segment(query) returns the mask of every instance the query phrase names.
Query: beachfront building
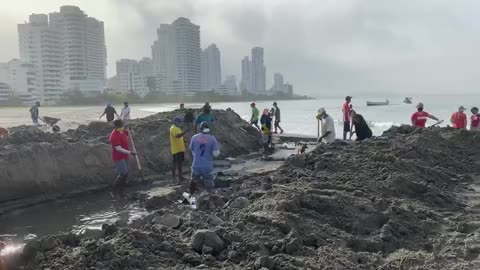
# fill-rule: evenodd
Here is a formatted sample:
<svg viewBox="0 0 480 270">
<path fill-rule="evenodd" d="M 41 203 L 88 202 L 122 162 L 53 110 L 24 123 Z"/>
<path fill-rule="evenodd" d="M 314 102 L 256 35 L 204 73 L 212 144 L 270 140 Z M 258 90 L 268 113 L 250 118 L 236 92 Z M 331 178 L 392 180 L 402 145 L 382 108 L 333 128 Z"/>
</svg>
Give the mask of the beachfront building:
<svg viewBox="0 0 480 270">
<path fill-rule="evenodd" d="M 280 73 L 275 73 L 274 76 L 274 83 L 272 89 L 272 91 L 279 92 L 283 92 L 284 83 L 284 79 L 282 74 Z"/>
<path fill-rule="evenodd" d="M 223 84 L 224 85 L 226 90 L 227 90 L 227 94 L 232 95 L 237 95 L 239 94 L 237 80 L 235 75 L 228 75 L 225 80 Z"/>
<path fill-rule="evenodd" d="M 61 37 L 59 41 L 63 52 L 63 64 L 62 75 L 64 88 L 68 91 L 75 90 L 79 90 L 88 95 L 96 95 L 104 89 L 106 82 L 106 51 L 104 29 L 104 23 L 94 18 L 88 16 L 79 8 L 75 6 L 62 6 L 59 12 L 54 12 L 49 14 L 49 26 L 60 32 Z"/>
<path fill-rule="evenodd" d="M 22 61 L 30 63 L 34 66 L 37 79 L 37 86 L 40 99 L 48 103 L 53 103 L 61 98 L 66 90 L 79 90 L 87 94 L 97 94 L 104 90 L 106 79 L 106 52 L 103 22 L 87 16 L 80 8 L 73 6 L 62 6 L 59 11 L 48 14 L 33 14 L 29 16 L 29 21 L 18 25 L 20 57 Z"/>
<path fill-rule="evenodd" d="M 32 103 L 38 96 L 36 85 L 36 75 L 34 66 L 32 64 L 24 62 L 18 59 L 14 59 L 6 63 L 0 63 L 0 82 L 5 84 L 9 87 L 11 95 L 15 96 L 19 98 L 25 103 Z"/>
<path fill-rule="evenodd" d="M 252 54 L 251 70 L 252 74 L 251 79 L 252 77 L 252 92 L 256 93 L 260 93 L 265 91 L 266 89 L 266 68 L 264 64 L 264 49 L 260 47 L 254 47 L 251 52 Z"/>
<path fill-rule="evenodd" d="M 184 95 L 189 95 L 202 90 L 201 54 L 200 41 L 200 27 L 190 22 L 189 19 L 180 17 L 171 24 L 161 24 L 157 32 L 158 39 L 154 43 L 152 47 L 153 69 L 157 84 L 160 92 L 167 94 Z"/>
<path fill-rule="evenodd" d="M 252 64 L 248 56 L 245 56 L 242 60 L 241 64 L 242 66 L 242 76 L 240 84 L 240 91 L 244 92 L 248 92 L 252 91 Z"/>
<path fill-rule="evenodd" d="M 61 98 L 64 93 L 62 72 L 64 68 L 63 55 L 62 36 L 58 29 L 49 26 L 48 15 L 44 14 L 33 14 L 29 16 L 29 21 L 18 25 L 20 60 L 24 62 L 29 63 L 33 66 L 33 71 L 36 75 L 36 92 L 39 100 L 49 103 L 53 103 Z"/>
<path fill-rule="evenodd" d="M 119 93 L 123 93 L 134 92 L 143 98 L 147 94 L 150 92 L 149 81 L 153 76 L 153 63 L 151 59 L 145 57 L 139 61 L 130 59 L 121 59 L 116 62 L 116 75 L 118 82 L 119 91 L 110 90 Z"/>
<path fill-rule="evenodd" d="M 202 90 L 207 91 L 211 91 L 217 89 L 221 84 L 221 68 L 220 51 L 215 44 L 211 44 L 209 47 L 202 52 Z"/>
</svg>

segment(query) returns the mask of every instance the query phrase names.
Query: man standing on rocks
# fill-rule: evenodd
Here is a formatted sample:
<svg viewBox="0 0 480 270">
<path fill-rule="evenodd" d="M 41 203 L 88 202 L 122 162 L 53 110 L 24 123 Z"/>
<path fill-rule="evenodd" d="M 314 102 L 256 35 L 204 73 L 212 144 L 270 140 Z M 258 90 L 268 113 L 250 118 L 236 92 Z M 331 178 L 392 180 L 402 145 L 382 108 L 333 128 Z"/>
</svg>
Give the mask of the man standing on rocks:
<svg viewBox="0 0 480 270">
<path fill-rule="evenodd" d="M 273 105 L 275 109 L 274 114 L 275 118 L 274 125 L 275 129 L 274 133 L 277 134 L 277 129 L 280 129 L 280 134 L 282 134 L 284 132 L 282 128 L 281 128 L 279 124 L 280 124 L 281 118 L 280 110 L 276 102 L 274 102 Z"/>
<path fill-rule="evenodd" d="M 104 113 L 98 118 L 101 119 L 105 114 L 106 116 L 107 122 L 111 122 L 114 121 L 115 117 L 116 114 L 117 118 L 120 118 L 115 109 L 111 104 L 107 104 L 106 109 L 105 107 Z"/>
<path fill-rule="evenodd" d="M 451 119 L 450 118 L 453 128 L 460 129 L 466 129 L 467 127 L 467 115 L 463 112 L 467 109 L 463 106 L 458 107 L 458 111 L 452 114 Z"/>
<path fill-rule="evenodd" d="M 173 119 L 173 124 L 170 129 L 170 137 L 171 151 L 173 159 L 172 170 L 172 176 L 174 180 L 176 177 L 176 172 L 178 169 L 178 179 L 180 183 L 184 181 L 182 170 L 183 163 L 185 159 L 185 147 L 184 136 L 188 131 L 188 129 L 182 132 L 181 128 L 183 127 L 184 117 L 178 116 Z"/>
<path fill-rule="evenodd" d="M 210 128 L 211 129 L 213 125 L 214 118 L 212 114 L 211 113 L 210 105 L 208 105 L 208 101 L 204 106 L 203 111 L 200 115 L 198 115 L 195 121 L 195 132 L 197 132 L 197 127 L 203 122 L 207 122 L 207 123 Z"/>
<path fill-rule="evenodd" d="M 271 140 L 271 127 L 272 129 L 270 113 L 268 109 L 269 108 L 265 108 L 262 115 L 260 119 L 262 138 L 262 142 L 264 147 L 264 151 L 266 154 L 269 153 Z"/>
<path fill-rule="evenodd" d="M 412 126 L 414 127 L 421 128 L 425 128 L 426 124 L 428 118 L 435 120 L 439 123 L 439 119 L 438 118 L 434 116 L 429 114 L 429 113 L 424 111 L 424 105 L 421 101 L 417 106 L 417 112 L 414 113 L 411 117 Z"/>
<path fill-rule="evenodd" d="M 190 187 L 190 195 L 192 195 L 199 186 L 203 186 L 208 192 L 212 192 L 214 188 L 213 167 L 213 157 L 218 157 L 220 153 L 220 146 L 215 137 L 209 134 L 210 131 L 208 122 L 202 122 L 200 125 L 200 129 L 201 133 L 194 135 L 190 141 L 189 148 L 192 151 L 193 157 L 192 171 Z"/>
<path fill-rule="evenodd" d="M 259 111 L 257 107 L 256 109 L 256 105 L 255 103 L 251 103 L 250 106 L 252 109 L 252 113 L 250 121 L 249 121 L 251 125 L 254 125 L 259 131 L 261 130 L 259 126 L 258 127 L 259 115 Z"/>
<path fill-rule="evenodd" d="M 325 109 L 321 107 L 318 111 L 317 118 L 319 120 L 321 120 L 321 126 L 322 136 L 318 139 L 318 143 L 322 142 L 323 141 L 327 143 L 330 143 L 334 141 L 336 137 L 335 127 L 333 118 L 327 114 Z"/>
<path fill-rule="evenodd" d="M 130 114 L 130 108 L 128 102 L 124 102 L 124 108 L 122 108 L 120 116 L 120 119 L 124 121 L 125 122 L 129 121 L 131 119 Z"/>
<path fill-rule="evenodd" d="M 480 118 L 479 109 L 477 107 L 473 107 L 471 110 L 472 114 L 471 119 L 471 124 L 470 129 L 473 130 L 480 130 Z"/>
<path fill-rule="evenodd" d="M 29 111 L 30 111 L 32 122 L 35 127 L 39 126 L 39 122 L 38 121 L 40 117 L 39 116 L 39 112 L 40 102 L 38 101 L 36 101 L 34 106 L 31 107 Z"/>
<path fill-rule="evenodd" d="M 351 96 L 347 96 L 345 99 L 346 102 L 343 104 L 342 109 L 344 126 L 343 131 L 343 140 L 346 140 L 347 138 L 347 133 L 351 132 L 351 112 L 352 108 L 351 101 L 352 97 Z"/>
<path fill-rule="evenodd" d="M 114 124 L 114 129 L 110 135 L 109 140 L 112 147 L 112 159 L 115 165 L 115 169 L 117 174 L 117 177 L 114 183 L 115 187 L 125 184 L 128 177 L 129 170 L 128 165 L 129 155 L 135 156 L 136 152 L 129 150 L 128 135 L 128 131 L 124 129 L 124 126 L 122 120 L 116 120 L 112 123 Z"/>
</svg>

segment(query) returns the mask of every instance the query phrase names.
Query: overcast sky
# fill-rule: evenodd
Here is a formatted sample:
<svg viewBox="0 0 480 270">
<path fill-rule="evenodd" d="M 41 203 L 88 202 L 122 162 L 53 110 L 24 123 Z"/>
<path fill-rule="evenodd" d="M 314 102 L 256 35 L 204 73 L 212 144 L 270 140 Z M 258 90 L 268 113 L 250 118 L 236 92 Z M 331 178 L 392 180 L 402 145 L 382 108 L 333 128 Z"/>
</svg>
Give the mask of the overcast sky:
<svg viewBox="0 0 480 270">
<path fill-rule="evenodd" d="M 215 42 L 221 51 L 223 75 L 235 74 L 239 80 L 241 69 L 240 62 L 244 55 L 249 55 L 252 46 L 261 46 L 265 48 L 265 60 L 267 67 L 267 88 L 273 84 L 273 72 L 282 72 L 286 80 L 294 84 L 295 91 L 310 95 L 378 92 L 393 93 L 476 93 L 480 84 L 480 0 L 271 0 L 54 0 L 3 0 L 0 12 L 0 61 L 5 61 L 18 56 L 17 33 L 17 24 L 27 20 L 30 13 L 46 13 L 57 11 L 61 5 L 77 5 L 89 15 L 105 22 L 109 77 L 115 74 L 115 61 L 121 58 L 139 59 L 145 56 L 151 57 L 150 46 L 156 38 L 156 30 L 160 23 L 170 23 L 179 16 L 190 18 L 193 23 L 200 25 L 202 47 Z"/>
</svg>

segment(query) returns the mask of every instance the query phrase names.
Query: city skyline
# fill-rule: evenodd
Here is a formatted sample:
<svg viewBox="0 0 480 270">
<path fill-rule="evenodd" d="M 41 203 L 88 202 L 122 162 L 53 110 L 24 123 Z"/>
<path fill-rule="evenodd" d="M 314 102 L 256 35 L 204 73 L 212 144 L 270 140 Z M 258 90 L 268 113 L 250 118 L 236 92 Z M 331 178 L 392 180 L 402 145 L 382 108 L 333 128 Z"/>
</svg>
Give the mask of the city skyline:
<svg viewBox="0 0 480 270">
<path fill-rule="evenodd" d="M 226 3 L 217 1 L 187 0 L 171 1 L 153 0 L 135 1 L 113 0 L 96 1 L 84 0 L 60 0 L 38 1 L 19 0 L 11 3 L 4 3 L 0 12 L 0 39 L 2 43 L 0 62 L 6 62 L 18 56 L 16 24 L 21 23 L 30 13 L 47 13 L 65 4 L 80 6 L 88 15 L 106 22 L 106 38 L 108 48 L 108 76 L 115 74 L 115 61 L 124 58 L 141 59 L 150 48 L 159 22 L 172 21 L 178 17 L 187 17 L 202 27 L 202 48 L 215 41 L 219 48 L 223 48 L 223 72 L 241 77 L 238 62 L 253 45 L 266 48 L 267 65 L 274 69 L 267 69 L 267 78 L 271 78 L 276 71 L 281 71 L 293 82 L 300 93 L 311 94 L 318 89 L 336 91 L 382 91 L 400 93 L 409 92 L 448 93 L 454 90 L 472 92 L 480 81 L 475 71 L 480 68 L 480 62 L 475 58 L 480 41 L 476 38 L 480 33 L 480 21 L 475 11 L 480 9 L 480 1 L 377 1 L 358 1 L 348 0 L 340 2 L 306 0 L 293 4 L 287 1 L 230 1 Z"/>
</svg>

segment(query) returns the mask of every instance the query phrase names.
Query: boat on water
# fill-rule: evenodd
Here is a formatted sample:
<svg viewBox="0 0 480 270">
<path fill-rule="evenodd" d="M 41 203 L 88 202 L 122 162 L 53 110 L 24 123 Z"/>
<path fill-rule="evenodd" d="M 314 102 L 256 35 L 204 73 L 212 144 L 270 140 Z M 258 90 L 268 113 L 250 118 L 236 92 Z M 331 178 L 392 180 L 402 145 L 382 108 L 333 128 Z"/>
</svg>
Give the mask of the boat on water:
<svg viewBox="0 0 480 270">
<path fill-rule="evenodd" d="M 412 104 L 412 98 L 410 97 L 405 97 L 404 101 L 402 101 L 406 104 Z"/>
<path fill-rule="evenodd" d="M 377 102 L 371 101 L 367 101 L 366 104 L 368 106 L 385 106 L 390 104 L 389 100 L 388 99 L 385 101 Z"/>
</svg>

